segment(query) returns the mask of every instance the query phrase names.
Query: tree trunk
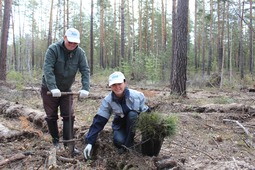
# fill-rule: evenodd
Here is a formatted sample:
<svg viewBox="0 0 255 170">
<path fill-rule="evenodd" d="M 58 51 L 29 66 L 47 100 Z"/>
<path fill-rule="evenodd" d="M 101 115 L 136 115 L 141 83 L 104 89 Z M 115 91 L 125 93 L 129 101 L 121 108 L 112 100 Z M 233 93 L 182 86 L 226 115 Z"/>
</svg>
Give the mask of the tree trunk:
<svg viewBox="0 0 255 170">
<path fill-rule="evenodd" d="M 252 17 L 253 19 L 252 12 L 252 0 L 250 0 L 250 19 L 249 34 L 249 40 L 250 38 L 249 43 L 249 52 L 250 50 L 249 55 L 250 61 L 249 68 L 250 74 L 253 75 L 254 62 L 253 55 L 253 34 L 252 36 L 253 32 L 253 27 L 252 23 L 253 25 L 252 19 L 253 21 Z"/>
<path fill-rule="evenodd" d="M 13 63 L 15 71 L 18 71 L 18 62 L 16 49 L 16 45 L 15 32 L 15 25 L 13 15 L 11 16 L 12 18 L 12 26 L 13 34 L 12 32 L 13 38 Z"/>
<path fill-rule="evenodd" d="M 114 51 L 113 66 L 112 64 L 113 68 L 114 68 L 120 65 L 119 64 L 119 63 L 117 59 L 117 44 L 116 29 L 117 29 L 116 26 L 117 19 L 116 18 L 116 11 L 117 13 L 116 8 L 116 0 L 114 0 Z"/>
<path fill-rule="evenodd" d="M 32 69 L 31 67 L 32 71 L 35 67 L 35 62 L 34 47 L 35 49 L 34 43 L 34 39 L 35 29 L 36 31 L 35 26 L 35 12 L 33 9 L 32 14 L 32 26 L 31 41 L 31 57 L 32 61 L 31 65 L 32 63 Z"/>
<path fill-rule="evenodd" d="M 49 28 L 48 37 L 48 41 L 47 45 L 48 47 L 51 43 L 52 45 L 52 24 L 53 20 L 52 22 L 52 17 L 53 13 L 52 15 L 53 11 L 53 1 L 55 0 L 51 0 L 50 16 L 49 21 Z"/>
<path fill-rule="evenodd" d="M 10 22 L 10 16 L 12 8 L 12 0 L 5 0 L 4 14 L 1 36 L 1 47 L 0 52 L 1 50 L 0 57 L 0 80 L 5 81 L 6 81 L 6 69 L 7 51 L 8 33 Z"/>
<path fill-rule="evenodd" d="M 233 41 L 233 28 L 231 28 L 230 38 L 231 36 L 230 43 L 231 41 L 230 48 L 230 56 L 229 61 L 230 59 L 229 68 L 229 72 L 230 82 L 232 82 L 232 54 L 233 48 L 231 47 L 233 47 L 232 43 L 233 45 L 232 39 Z"/>
<path fill-rule="evenodd" d="M 209 49 L 208 60 L 207 75 L 210 75 L 211 70 L 212 54 L 213 37 L 212 34 L 212 28 L 213 12 L 213 0 L 210 0 L 210 34 Z"/>
<path fill-rule="evenodd" d="M 94 17 L 93 10 L 94 5 L 93 4 L 93 0 L 91 0 L 91 20 L 90 25 L 91 23 L 90 28 L 90 71 L 92 76 L 93 74 L 93 70 L 94 56 L 93 57 L 94 53 L 94 42 L 93 33 L 94 35 L 93 31 L 93 27 L 94 23 L 93 25 L 94 19 L 93 21 Z"/>
<path fill-rule="evenodd" d="M 139 50 L 141 53 L 142 49 L 142 43 L 143 45 L 142 38 L 142 1 L 139 1 L 138 7 L 139 15 L 139 20 L 138 18 L 139 22 Z"/>
<path fill-rule="evenodd" d="M 217 53 L 218 57 L 217 59 L 218 69 L 218 74 L 222 73 L 221 72 L 222 60 L 222 50 L 221 39 L 220 35 L 221 37 L 221 33 L 220 29 L 221 31 L 220 24 L 220 12 L 221 14 L 220 5 L 220 1 L 217 2 L 218 6 L 217 13 L 218 14 L 217 18 L 218 16 L 218 21 L 217 25 L 218 27 L 217 32 L 218 30 L 217 45 L 217 51 L 218 55 Z"/>
<path fill-rule="evenodd" d="M 195 10 L 194 14 L 195 12 L 194 16 L 195 14 L 194 27 L 194 60 L 195 70 L 199 69 L 198 68 L 198 64 L 197 53 L 197 38 L 198 40 L 197 33 L 197 0 L 195 0 Z"/>
<path fill-rule="evenodd" d="M 154 12 L 155 14 L 154 9 L 154 0 L 152 0 L 151 4 L 152 2 L 152 7 L 151 12 L 152 10 L 151 14 L 152 12 L 151 17 L 151 26 L 152 24 L 151 29 L 151 52 L 154 53 L 155 51 L 154 43 L 155 39 L 154 30 Z"/>
<path fill-rule="evenodd" d="M 100 4 L 100 64 L 101 68 L 105 69 L 106 68 L 105 63 L 105 56 L 104 41 L 104 1 L 101 1 Z"/>
<path fill-rule="evenodd" d="M 239 36 L 240 36 L 239 39 L 239 50 L 240 66 L 240 75 L 241 81 L 244 77 L 244 63 L 243 48 L 243 34 L 242 30 L 243 32 L 242 27 L 243 17 L 244 1 L 241 6 L 241 2 L 239 0 L 240 4 L 240 14 L 241 18 L 240 19 Z"/>
<path fill-rule="evenodd" d="M 128 32 L 127 39 L 128 43 L 127 50 L 128 52 L 127 57 L 129 65 L 131 62 L 131 37 L 130 22 L 130 14 L 129 16 L 130 12 L 130 9 L 129 0 L 127 0 L 127 5 L 128 3 L 127 8 L 127 14 L 128 12 L 127 18 L 128 24 L 127 22 L 128 28 L 127 26 Z"/>
<path fill-rule="evenodd" d="M 0 27 L 2 31 L 3 21 L 3 12 L 2 14 L 3 8 L 3 2 L 4 1 L 0 0 Z M 0 40 L 2 35 L 3 34 L 0 34 Z M 0 42 L 0 47 L 1 45 L 1 40 Z"/>
<path fill-rule="evenodd" d="M 2 21 L 3 21 L 2 18 L 3 18 L 2 13 L 3 8 L 2 7 L 2 0 L 0 0 L 0 27 L 1 29 L 3 24 Z M 0 40 L 1 38 L 1 33 L 0 35 Z M 1 40 L 0 42 L 0 47 L 1 45 Z"/>
<path fill-rule="evenodd" d="M 227 10 L 227 17 L 226 15 L 227 20 L 226 18 L 227 22 L 227 67 L 229 73 L 230 71 L 230 61 L 231 63 L 230 56 L 230 44 L 231 46 L 230 41 L 230 23 L 229 8 L 229 2 L 227 2 L 227 8 L 226 12 Z"/>
<path fill-rule="evenodd" d="M 68 30 L 69 27 L 69 0 L 66 0 L 66 26 Z"/>
<path fill-rule="evenodd" d="M 205 70 L 205 53 L 206 37 L 206 33 L 205 28 L 206 30 L 205 25 L 205 0 L 203 0 L 203 4 L 202 4 L 203 6 L 202 19 L 203 17 L 202 22 L 202 75 L 204 78 Z"/>
<path fill-rule="evenodd" d="M 186 96 L 186 82 L 187 78 L 186 74 L 187 66 L 187 46 L 188 40 L 187 42 L 188 32 L 188 9 L 189 1 L 187 0 L 178 0 L 177 12 L 176 29 L 176 40 L 174 54 L 173 76 L 172 80 L 171 91 L 172 94 L 176 94 L 180 96 Z"/>
<path fill-rule="evenodd" d="M 124 5 L 124 0 L 122 0 L 121 3 L 121 43 L 120 52 L 122 60 L 125 61 L 125 55 L 124 50 L 125 48 L 124 49 L 125 45 L 125 37 L 124 39 L 125 35 L 125 20 L 124 9 L 125 3 Z"/>
<path fill-rule="evenodd" d="M 23 49 L 22 46 L 22 41 L 19 41 L 19 45 L 18 43 L 19 47 L 19 56 L 18 54 L 19 58 L 19 71 L 21 71 L 22 73 L 23 69 L 23 58 L 21 57 L 22 49 Z M 22 27 L 21 23 L 19 26 L 19 37 L 22 37 L 22 31 L 21 33 Z M 18 10 L 19 20 L 21 20 L 21 11 L 20 6 L 18 6 Z"/>
<path fill-rule="evenodd" d="M 60 15 L 60 18 L 62 18 L 61 15 L 61 11 L 62 13 L 61 8 L 61 2 L 60 1 L 62 0 L 58 0 L 57 8 L 56 12 L 57 10 L 56 21 L 56 25 L 57 25 L 59 25 L 59 19 L 58 19 Z M 56 26 L 55 29 L 54 34 L 54 38 L 53 40 L 55 43 L 57 34 L 58 27 Z"/>
<path fill-rule="evenodd" d="M 134 10 L 134 0 L 132 0 L 132 60 L 135 60 L 135 37 L 134 39 L 135 35 L 135 25 Z"/>
<path fill-rule="evenodd" d="M 148 15 L 148 0 L 145 0 L 145 9 L 144 14 L 145 12 L 143 20 L 144 25 L 143 23 L 143 34 L 142 32 L 143 36 L 143 41 L 144 43 L 143 42 L 144 47 L 143 47 L 145 55 L 146 54 L 148 54 L 148 39 L 147 41 L 148 33 L 148 18 L 149 20 Z"/>
<path fill-rule="evenodd" d="M 161 0 L 161 7 L 162 5 L 161 12 L 161 24 L 162 26 L 161 25 L 162 29 L 161 37 L 162 35 L 161 39 L 162 37 L 161 42 L 162 40 L 161 44 L 162 42 L 162 50 L 165 51 L 166 50 L 166 46 L 165 41 L 166 43 L 165 37 L 166 39 L 165 34 L 165 14 L 164 10 L 165 12 L 164 4 L 163 0 Z"/>
<path fill-rule="evenodd" d="M 172 55 L 171 60 L 171 68 L 170 79 L 170 83 L 172 80 L 173 68 L 174 62 L 173 64 L 174 60 L 174 54 L 176 38 L 176 23 L 175 25 L 176 21 L 176 0 L 172 0 L 172 5 L 173 3 L 172 8 L 172 52 L 171 57 Z"/>
<path fill-rule="evenodd" d="M 66 0 L 63 0 L 63 9 L 64 7 L 63 12 L 63 29 L 64 27 L 63 32 L 63 36 L 65 34 L 67 26 L 66 23 Z"/>
<path fill-rule="evenodd" d="M 80 7 L 79 20 L 79 29 L 80 35 L 82 38 L 83 33 L 82 29 L 83 31 L 82 27 L 83 29 L 82 20 L 83 22 L 82 18 L 83 20 L 82 15 L 83 14 L 82 7 L 82 0 L 80 0 Z M 92 16 L 91 15 L 91 17 L 92 17 Z"/>
</svg>

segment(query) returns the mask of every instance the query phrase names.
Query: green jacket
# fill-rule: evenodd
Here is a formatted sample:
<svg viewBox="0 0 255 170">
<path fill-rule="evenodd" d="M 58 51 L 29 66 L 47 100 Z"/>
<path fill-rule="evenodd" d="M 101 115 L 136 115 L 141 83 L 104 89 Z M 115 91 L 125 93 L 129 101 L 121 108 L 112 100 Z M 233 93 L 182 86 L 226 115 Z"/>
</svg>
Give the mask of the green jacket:
<svg viewBox="0 0 255 170">
<path fill-rule="evenodd" d="M 64 41 L 62 38 L 62 40 L 49 46 L 49 47 L 46 52 L 45 57 L 43 74 L 42 81 L 42 85 L 46 87 L 50 90 L 58 88 L 61 92 L 71 91 L 71 87 L 74 81 L 75 81 L 75 77 L 78 70 L 81 74 L 81 77 L 82 89 L 85 90 L 89 91 L 90 86 L 89 82 L 90 78 L 90 71 L 87 60 L 86 55 L 84 50 L 78 46 L 77 47 L 77 48 L 72 51 L 67 50 L 64 45 Z"/>
</svg>

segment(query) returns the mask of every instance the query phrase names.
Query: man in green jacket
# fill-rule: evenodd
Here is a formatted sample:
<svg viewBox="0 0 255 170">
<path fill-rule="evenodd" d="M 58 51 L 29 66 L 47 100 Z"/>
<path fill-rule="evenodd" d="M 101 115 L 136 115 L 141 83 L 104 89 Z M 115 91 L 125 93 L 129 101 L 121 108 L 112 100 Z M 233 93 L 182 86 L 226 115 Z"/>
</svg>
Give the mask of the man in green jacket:
<svg viewBox="0 0 255 170">
<path fill-rule="evenodd" d="M 82 87 L 79 94 L 79 98 L 86 98 L 89 94 L 90 82 L 89 84 L 90 76 L 90 68 L 89 68 L 85 52 L 78 44 L 80 43 L 80 34 L 78 30 L 74 28 L 69 28 L 66 32 L 64 38 L 58 42 L 53 44 L 49 46 L 46 52 L 45 57 L 41 89 L 41 93 L 43 104 L 44 109 L 46 113 L 46 117 L 45 119 L 47 123 L 49 132 L 52 138 L 52 141 L 55 147 L 60 148 L 59 141 L 59 134 L 57 121 L 59 117 L 58 116 L 58 107 L 60 110 L 60 116 L 62 117 L 63 125 L 63 140 L 67 140 L 72 139 L 73 135 L 74 114 L 73 105 L 73 97 L 69 95 L 61 95 L 61 92 L 71 92 L 71 87 L 75 80 L 76 73 L 79 71 L 81 74 L 81 79 Z M 51 95 L 47 94 L 48 91 L 50 91 Z M 64 143 L 65 146 L 68 146 L 67 143 Z"/>
</svg>

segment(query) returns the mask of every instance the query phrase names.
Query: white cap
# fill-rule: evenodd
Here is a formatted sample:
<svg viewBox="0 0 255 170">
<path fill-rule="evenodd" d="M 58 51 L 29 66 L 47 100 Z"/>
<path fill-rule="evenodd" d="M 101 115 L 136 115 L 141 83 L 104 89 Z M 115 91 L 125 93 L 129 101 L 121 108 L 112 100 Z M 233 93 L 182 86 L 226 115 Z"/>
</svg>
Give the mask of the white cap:
<svg viewBox="0 0 255 170">
<path fill-rule="evenodd" d="M 80 34 L 78 30 L 74 28 L 70 28 L 66 31 L 65 35 L 67 38 L 67 39 L 69 42 L 80 43 Z"/>
<path fill-rule="evenodd" d="M 114 84 L 123 83 L 125 79 L 125 75 L 124 77 L 123 73 L 119 72 L 116 72 L 112 73 L 109 77 L 109 86 L 113 85 Z"/>
</svg>

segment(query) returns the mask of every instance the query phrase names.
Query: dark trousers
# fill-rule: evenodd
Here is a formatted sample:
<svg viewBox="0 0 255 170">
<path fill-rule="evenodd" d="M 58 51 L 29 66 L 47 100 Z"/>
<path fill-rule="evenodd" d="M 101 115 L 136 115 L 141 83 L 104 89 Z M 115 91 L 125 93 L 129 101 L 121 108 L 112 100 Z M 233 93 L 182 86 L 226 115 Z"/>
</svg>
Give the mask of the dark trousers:
<svg viewBox="0 0 255 170">
<path fill-rule="evenodd" d="M 113 131 L 113 141 L 116 147 L 117 146 L 119 149 L 123 144 L 125 147 L 129 147 L 133 146 L 134 142 L 135 130 L 135 124 L 138 117 L 138 113 L 134 111 L 130 111 L 127 115 L 126 122 L 125 126 L 122 126 L 120 129 L 116 130 Z"/>
<path fill-rule="evenodd" d="M 62 119 L 69 119 L 69 112 L 71 112 L 71 117 L 74 118 L 73 101 L 73 96 L 71 95 L 64 95 L 60 97 L 52 97 L 52 95 L 48 95 L 47 93 L 49 90 L 45 87 L 41 87 L 41 95 L 43 103 L 43 106 L 47 116 L 46 119 L 51 120 L 57 120 L 58 118 L 58 109 L 60 109 L 60 116 L 64 118 Z"/>
</svg>

